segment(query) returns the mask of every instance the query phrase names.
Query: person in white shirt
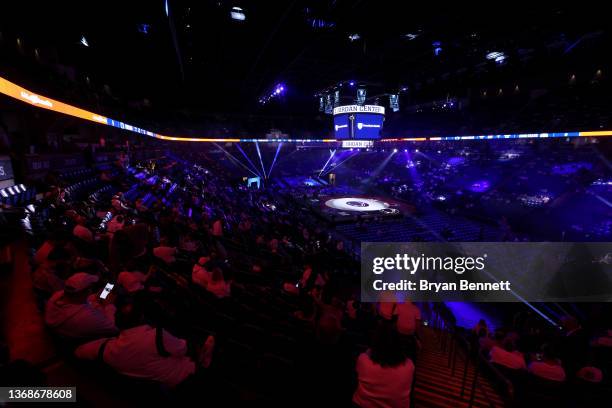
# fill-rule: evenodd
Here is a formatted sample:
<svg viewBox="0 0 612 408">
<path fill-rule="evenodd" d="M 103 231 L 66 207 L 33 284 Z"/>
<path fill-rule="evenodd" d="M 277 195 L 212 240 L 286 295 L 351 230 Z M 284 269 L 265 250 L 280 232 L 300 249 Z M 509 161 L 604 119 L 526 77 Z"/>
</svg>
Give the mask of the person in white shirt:
<svg viewBox="0 0 612 408">
<path fill-rule="evenodd" d="M 218 298 L 222 298 L 230 296 L 231 292 L 231 286 L 230 282 L 225 281 L 224 276 L 222 271 L 219 267 L 215 267 L 212 272 L 211 278 L 206 288 L 206 290 L 214 295 Z"/>
<path fill-rule="evenodd" d="M 116 232 L 120 230 L 124 227 L 124 223 L 125 221 L 123 215 L 115 215 L 109 222 L 106 230 L 107 234 L 111 239 L 115 232 Z"/>
<path fill-rule="evenodd" d="M 140 291 L 144 289 L 144 284 L 150 276 L 150 272 L 147 274 L 134 270 L 127 270 L 120 272 L 117 278 L 117 283 L 125 289 L 129 293 L 134 293 Z"/>
<path fill-rule="evenodd" d="M 57 334 L 68 338 L 79 339 L 95 338 L 116 334 L 117 330 L 114 320 L 115 306 L 111 303 L 99 302 L 96 295 L 92 295 L 92 286 L 99 280 L 97 276 L 79 272 L 68 278 L 65 283 L 64 290 L 54 293 L 48 301 L 45 308 L 45 323 Z"/>
<path fill-rule="evenodd" d="M 211 274 L 205 267 L 206 263 L 211 259 L 207 257 L 200 257 L 197 263 L 193 266 L 192 271 L 192 282 L 204 288 L 206 288 L 211 279 Z"/>
<path fill-rule="evenodd" d="M 515 349 L 514 342 L 507 338 L 504 342 L 503 348 L 497 345 L 492 347 L 490 353 L 490 360 L 491 362 L 513 370 L 526 369 L 526 364 L 524 356 L 521 352 Z"/>
<path fill-rule="evenodd" d="M 94 241 L 94 236 L 92 232 L 88 228 L 81 224 L 77 224 L 73 229 L 73 235 L 78 238 L 86 242 L 90 243 Z"/>
<path fill-rule="evenodd" d="M 377 307 L 378 315 L 382 318 L 386 320 L 391 320 L 396 313 L 397 303 L 397 297 L 395 293 L 389 291 L 385 291 L 380 294 L 379 302 L 377 303 Z"/>
<path fill-rule="evenodd" d="M 371 348 L 367 352 L 363 353 L 358 357 L 356 366 L 358 385 L 352 399 L 355 404 L 362 408 L 406 408 L 410 406 L 410 397 L 412 389 L 415 367 L 413 363 L 404 353 L 398 333 L 389 322 L 382 322 L 375 334 Z"/>
<path fill-rule="evenodd" d="M 395 313 L 397 316 L 397 329 L 400 334 L 405 335 L 415 335 L 421 320 L 421 314 L 420 309 L 407 299 L 405 302 L 396 304 Z"/>
<path fill-rule="evenodd" d="M 117 324 L 121 330 L 118 337 L 97 340 L 81 345 L 74 351 L 77 358 L 89 360 L 98 360 L 109 366 L 122 375 L 157 382 L 170 387 L 175 387 L 194 374 L 199 367 L 208 367 L 211 362 L 214 345 L 214 336 L 209 336 L 198 352 L 197 362 L 187 356 L 187 341 L 176 337 L 163 329 L 157 329 L 144 323 L 142 308 L 135 303 L 127 303 L 120 308 L 116 316 Z"/>
<path fill-rule="evenodd" d="M 594 383 L 601 383 L 603 379 L 603 375 L 602 370 L 598 368 L 590 365 L 588 365 L 581 368 L 576 374 L 576 378 L 587 382 Z"/>
<path fill-rule="evenodd" d="M 165 238 L 161 238 L 159 246 L 153 249 L 154 256 L 162 260 L 167 264 L 174 263 L 176 259 L 175 256 L 177 252 L 176 247 L 172 247 L 168 246 L 168 240 Z"/>
<path fill-rule="evenodd" d="M 552 352 L 549 346 L 543 346 L 542 361 L 534 361 L 529 364 L 528 369 L 529 373 L 546 380 L 561 382 L 565 381 L 566 377 L 565 371 L 560 361 Z"/>
</svg>

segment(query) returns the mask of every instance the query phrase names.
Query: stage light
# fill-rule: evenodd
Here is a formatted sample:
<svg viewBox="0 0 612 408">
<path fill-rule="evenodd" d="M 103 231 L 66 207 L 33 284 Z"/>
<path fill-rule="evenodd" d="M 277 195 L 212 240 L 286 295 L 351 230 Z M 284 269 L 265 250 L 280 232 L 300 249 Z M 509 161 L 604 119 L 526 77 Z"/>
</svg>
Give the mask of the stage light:
<svg viewBox="0 0 612 408">
<path fill-rule="evenodd" d="M 415 149 L 415 152 L 418 153 L 419 153 L 419 149 Z"/>
<path fill-rule="evenodd" d="M 83 46 L 88 47 L 89 47 L 89 45 L 87 40 L 85 36 L 83 35 L 80 40 L 80 42 Z"/>
<path fill-rule="evenodd" d="M 338 90 L 337 89 L 334 93 L 334 107 L 336 107 L 340 105 L 340 91 Z"/>
<path fill-rule="evenodd" d="M 398 151 L 398 149 L 396 148 L 392 150 L 394 151 L 392 152 L 397 153 Z"/>
<path fill-rule="evenodd" d="M 139 24 L 138 27 L 138 31 L 143 34 L 147 34 L 149 33 L 150 25 L 148 24 Z"/>
<path fill-rule="evenodd" d="M 354 41 L 356 41 L 360 39 L 361 38 L 359 34 L 357 33 L 353 33 L 348 36 L 349 40 L 353 42 Z"/>
<path fill-rule="evenodd" d="M 165 3 L 164 7 L 166 16 L 169 17 L 169 7 L 168 0 L 165 0 Z"/>
<path fill-rule="evenodd" d="M 399 110 L 399 99 L 398 94 L 392 94 L 390 95 L 389 96 L 389 100 L 390 106 L 393 112 L 398 112 Z"/>
<path fill-rule="evenodd" d="M 494 51 L 495 52 L 490 52 L 486 55 L 486 59 L 495 61 L 498 64 L 503 64 L 507 57 L 507 56 L 504 52 Z"/>
<path fill-rule="evenodd" d="M 404 152 L 408 152 L 408 149 L 404 149 Z"/>
<path fill-rule="evenodd" d="M 232 7 L 232 9 L 230 13 L 231 18 L 234 20 L 240 21 L 244 21 L 246 18 L 246 16 L 242 8 L 238 7 Z"/>
<path fill-rule="evenodd" d="M 349 86 L 355 86 L 355 82 L 354 81 L 350 81 L 349 84 Z"/>
<path fill-rule="evenodd" d="M 325 104 L 325 108 L 324 110 L 326 114 L 332 114 L 333 110 L 333 106 L 332 97 L 329 93 L 327 96 L 326 94 Z"/>
<path fill-rule="evenodd" d="M 419 35 L 420 34 L 408 33 L 406 34 L 404 34 L 403 37 L 410 41 L 416 39 Z"/>
<path fill-rule="evenodd" d="M 358 105 L 362 105 L 365 103 L 367 92 L 365 88 L 359 88 L 357 91 L 357 100 L 356 100 Z"/>
</svg>

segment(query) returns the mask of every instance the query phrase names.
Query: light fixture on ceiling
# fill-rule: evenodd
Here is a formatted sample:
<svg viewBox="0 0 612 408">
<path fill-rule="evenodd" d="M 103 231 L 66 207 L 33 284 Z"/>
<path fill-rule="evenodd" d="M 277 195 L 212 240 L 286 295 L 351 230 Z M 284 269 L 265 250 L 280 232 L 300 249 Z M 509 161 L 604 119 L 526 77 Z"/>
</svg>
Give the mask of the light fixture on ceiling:
<svg viewBox="0 0 612 408">
<path fill-rule="evenodd" d="M 230 15 L 233 20 L 242 21 L 246 20 L 246 16 L 243 9 L 239 7 L 232 7 L 230 14 Z"/>
</svg>

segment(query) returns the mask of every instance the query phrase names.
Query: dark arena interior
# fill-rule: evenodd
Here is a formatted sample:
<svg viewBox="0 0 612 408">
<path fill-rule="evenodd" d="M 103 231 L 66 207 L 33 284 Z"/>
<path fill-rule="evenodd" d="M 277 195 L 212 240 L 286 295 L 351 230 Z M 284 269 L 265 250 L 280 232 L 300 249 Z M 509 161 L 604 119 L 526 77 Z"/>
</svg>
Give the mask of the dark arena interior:
<svg viewBox="0 0 612 408">
<path fill-rule="evenodd" d="M 420 4 L 374 0 L 151 0 L 109 1 L 6 1 L 0 7 L 0 406 L 32 406 L 61 403 L 87 407 L 175 406 L 423 408 L 608 407 L 612 405 L 612 147 L 612 32 L 605 4 L 486 3 Z M 400 251 L 423 264 L 404 277 L 438 282 L 451 275 L 473 284 L 480 273 L 469 268 L 482 262 L 490 286 L 475 286 L 469 297 L 440 293 L 437 283 L 420 289 L 386 286 L 372 299 L 370 281 L 402 272 Z M 451 248 L 454 272 L 426 269 L 427 254 Z M 397 257 L 371 259 L 376 248 L 397 252 Z M 456 257 L 477 249 L 488 248 L 481 258 Z M 508 290 L 498 298 L 477 291 Z M 493 263 L 498 252 L 506 254 L 502 266 Z M 505 290 L 490 285 L 507 282 Z"/>
</svg>

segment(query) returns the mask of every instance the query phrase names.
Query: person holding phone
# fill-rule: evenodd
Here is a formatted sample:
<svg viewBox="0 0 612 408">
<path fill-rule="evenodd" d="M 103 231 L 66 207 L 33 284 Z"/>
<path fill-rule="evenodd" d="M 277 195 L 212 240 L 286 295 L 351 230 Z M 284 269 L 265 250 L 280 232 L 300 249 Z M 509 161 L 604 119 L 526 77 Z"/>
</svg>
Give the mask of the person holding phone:
<svg viewBox="0 0 612 408">
<path fill-rule="evenodd" d="M 109 299 L 102 301 L 96 300 L 100 296 L 94 293 L 94 285 L 100 280 L 98 276 L 82 272 L 78 272 L 67 279 L 63 290 L 55 292 L 48 301 L 45 308 L 45 323 L 57 334 L 64 337 L 76 339 L 98 338 L 118 333 L 114 319 L 115 307 Z"/>
</svg>

